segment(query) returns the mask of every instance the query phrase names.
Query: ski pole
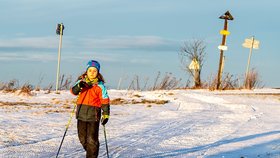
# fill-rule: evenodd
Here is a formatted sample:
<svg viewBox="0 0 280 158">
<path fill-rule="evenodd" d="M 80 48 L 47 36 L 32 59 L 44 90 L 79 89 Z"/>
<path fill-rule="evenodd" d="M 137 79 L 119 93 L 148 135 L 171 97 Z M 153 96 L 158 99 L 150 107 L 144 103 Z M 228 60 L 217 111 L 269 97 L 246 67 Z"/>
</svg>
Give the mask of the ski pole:
<svg viewBox="0 0 280 158">
<path fill-rule="evenodd" d="M 59 153 L 63 143 L 65 137 L 68 130 L 70 124 L 75 111 L 75 109 L 77 105 L 75 104 L 70 117 L 66 126 L 66 130 L 65 131 L 62 139 L 57 153 L 56 158 L 58 157 Z"/>
<path fill-rule="evenodd" d="M 109 154 L 108 150 L 108 146 L 107 142 L 106 133 L 105 125 L 103 125 L 104 129 L 104 133 L 105 141 L 106 148 L 107 158 L 109 158 L 109 155 L 108 152 Z"/>
</svg>

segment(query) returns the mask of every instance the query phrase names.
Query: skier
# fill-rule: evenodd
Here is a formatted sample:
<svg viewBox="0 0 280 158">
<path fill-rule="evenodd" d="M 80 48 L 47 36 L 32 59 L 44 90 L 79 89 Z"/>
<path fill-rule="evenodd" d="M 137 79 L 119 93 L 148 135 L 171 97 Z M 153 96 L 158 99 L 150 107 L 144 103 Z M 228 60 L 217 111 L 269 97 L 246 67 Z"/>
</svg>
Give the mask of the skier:
<svg viewBox="0 0 280 158">
<path fill-rule="evenodd" d="M 109 97 L 107 91 L 106 87 L 104 85 L 104 79 L 100 72 L 100 66 L 99 62 L 94 60 L 90 60 L 87 65 L 86 72 L 79 77 L 76 83 L 70 90 L 73 95 L 78 95 L 77 102 L 77 108 L 76 113 L 78 134 L 79 140 L 86 152 L 86 158 L 97 158 L 99 150 L 99 141 L 98 136 L 100 119 L 103 126 L 108 122 L 110 111 Z M 102 112 L 102 117 L 100 116 Z"/>
</svg>

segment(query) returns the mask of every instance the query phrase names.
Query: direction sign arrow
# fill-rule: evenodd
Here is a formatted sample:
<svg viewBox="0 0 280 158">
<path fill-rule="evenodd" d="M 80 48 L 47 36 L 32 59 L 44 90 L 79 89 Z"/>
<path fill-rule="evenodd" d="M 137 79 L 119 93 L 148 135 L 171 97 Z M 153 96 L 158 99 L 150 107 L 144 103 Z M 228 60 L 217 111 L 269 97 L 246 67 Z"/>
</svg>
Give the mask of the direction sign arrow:
<svg viewBox="0 0 280 158">
<path fill-rule="evenodd" d="M 252 39 L 245 39 L 245 42 L 241 45 L 246 48 L 251 48 L 252 46 L 253 43 L 253 48 L 255 49 L 259 49 L 259 47 L 260 41 L 256 40 L 253 41 Z"/>
</svg>

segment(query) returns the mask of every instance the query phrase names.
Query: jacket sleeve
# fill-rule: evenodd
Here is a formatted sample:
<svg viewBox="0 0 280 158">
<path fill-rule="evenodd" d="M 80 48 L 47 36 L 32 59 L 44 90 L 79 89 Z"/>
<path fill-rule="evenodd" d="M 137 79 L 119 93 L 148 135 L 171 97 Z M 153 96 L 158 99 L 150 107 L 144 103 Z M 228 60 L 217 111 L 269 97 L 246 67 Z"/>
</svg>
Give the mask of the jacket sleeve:
<svg viewBox="0 0 280 158">
<path fill-rule="evenodd" d="M 81 80 L 78 80 L 72 88 L 71 86 L 70 92 L 74 95 L 78 95 L 81 90 L 80 86 L 79 85 L 79 84 Z"/>
<path fill-rule="evenodd" d="M 110 101 L 108 93 L 106 88 L 103 84 L 99 84 L 99 86 L 101 89 L 101 93 L 99 93 L 99 97 L 101 102 L 102 115 L 110 115 Z"/>
</svg>

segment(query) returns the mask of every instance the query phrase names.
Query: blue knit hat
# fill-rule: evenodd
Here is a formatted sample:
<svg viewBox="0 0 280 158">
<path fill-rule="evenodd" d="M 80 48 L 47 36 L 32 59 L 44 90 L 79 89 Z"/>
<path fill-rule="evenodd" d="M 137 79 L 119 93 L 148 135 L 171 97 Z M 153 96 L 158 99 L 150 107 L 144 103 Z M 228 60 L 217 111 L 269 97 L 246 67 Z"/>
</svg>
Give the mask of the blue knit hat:
<svg viewBox="0 0 280 158">
<path fill-rule="evenodd" d="M 99 73 L 100 69 L 100 65 L 99 62 L 94 60 L 90 60 L 87 64 L 87 71 L 89 67 L 95 67 L 98 71 Z"/>
</svg>

